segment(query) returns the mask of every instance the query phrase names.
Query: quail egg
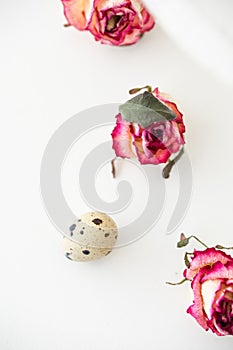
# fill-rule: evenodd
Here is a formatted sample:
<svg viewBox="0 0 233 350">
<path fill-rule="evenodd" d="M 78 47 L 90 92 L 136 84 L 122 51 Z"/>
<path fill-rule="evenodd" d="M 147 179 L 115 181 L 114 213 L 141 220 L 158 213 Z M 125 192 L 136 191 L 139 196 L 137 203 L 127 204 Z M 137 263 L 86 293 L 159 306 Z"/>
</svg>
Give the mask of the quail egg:
<svg viewBox="0 0 233 350">
<path fill-rule="evenodd" d="M 97 259 L 107 255 L 112 251 L 112 249 L 116 242 L 118 234 L 118 230 L 116 224 L 111 217 L 104 213 L 98 212 L 90 212 L 80 216 L 69 228 L 69 237 L 64 237 L 64 247 L 65 255 L 68 259 L 76 261 L 88 261 Z"/>
</svg>

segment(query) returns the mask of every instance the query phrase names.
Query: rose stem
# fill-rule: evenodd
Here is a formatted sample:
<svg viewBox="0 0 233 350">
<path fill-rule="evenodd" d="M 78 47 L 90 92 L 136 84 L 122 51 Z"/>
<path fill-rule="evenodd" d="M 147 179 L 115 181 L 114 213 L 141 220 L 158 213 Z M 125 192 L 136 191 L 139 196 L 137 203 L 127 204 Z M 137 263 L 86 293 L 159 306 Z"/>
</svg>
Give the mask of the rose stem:
<svg viewBox="0 0 233 350">
<path fill-rule="evenodd" d="M 175 283 L 170 282 L 166 282 L 166 284 L 175 286 L 176 285 L 180 285 L 189 280 L 185 278 L 179 282 Z"/>
<path fill-rule="evenodd" d="M 72 25 L 68 23 L 67 23 L 63 25 L 65 26 L 63 27 L 70 27 Z"/>
<path fill-rule="evenodd" d="M 180 241 L 177 243 L 177 247 L 180 248 L 184 247 L 185 246 L 189 243 L 190 239 L 193 238 L 195 239 L 201 244 L 205 247 L 208 248 L 208 246 L 204 243 L 197 237 L 193 235 L 192 235 L 188 237 L 184 237 L 186 236 L 182 233 L 180 237 Z"/>
<path fill-rule="evenodd" d="M 115 158 L 111 160 L 112 171 L 112 175 L 114 179 L 116 176 L 116 170 L 115 166 L 116 156 Z"/>
<path fill-rule="evenodd" d="M 208 248 L 208 246 L 197 237 L 195 236 L 190 236 L 193 237 L 195 239 L 201 244 L 205 247 Z"/>
<path fill-rule="evenodd" d="M 232 250 L 233 248 L 233 247 L 225 247 L 221 245 L 216 245 L 215 248 L 219 249 Z"/>
<path fill-rule="evenodd" d="M 152 87 L 148 85 L 145 86 L 140 88 L 134 88 L 130 90 L 129 89 L 129 94 L 134 94 L 144 89 L 145 89 L 149 92 L 151 93 L 152 91 Z"/>
<path fill-rule="evenodd" d="M 170 174 L 171 171 L 173 167 L 178 161 L 182 156 L 184 153 L 184 147 L 182 147 L 180 151 L 176 157 L 172 160 L 170 160 L 164 168 L 162 172 L 162 176 L 166 179 L 169 178 Z"/>
<path fill-rule="evenodd" d="M 208 246 L 197 237 L 193 235 L 192 235 L 186 239 L 188 239 L 188 240 L 192 238 L 194 238 L 196 240 L 202 245 L 206 248 L 210 248 Z"/>
</svg>

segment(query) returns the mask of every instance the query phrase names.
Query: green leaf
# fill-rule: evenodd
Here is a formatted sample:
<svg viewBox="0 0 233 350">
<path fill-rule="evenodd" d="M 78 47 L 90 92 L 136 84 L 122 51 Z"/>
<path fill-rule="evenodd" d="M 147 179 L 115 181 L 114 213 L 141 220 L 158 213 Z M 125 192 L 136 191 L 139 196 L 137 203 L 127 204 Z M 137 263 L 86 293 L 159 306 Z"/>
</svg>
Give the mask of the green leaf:
<svg viewBox="0 0 233 350">
<path fill-rule="evenodd" d="M 189 238 L 186 238 L 181 240 L 177 243 L 177 247 L 180 248 L 186 246 L 189 242 Z"/>
<path fill-rule="evenodd" d="M 144 129 L 150 125 L 155 122 L 159 122 L 168 120 L 172 120 L 176 118 L 175 113 L 164 104 L 151 93 L 146 91 L 146 92 L 142 93 L 129 100 L 125 103 L 119 106 L 119 110 L 123 118 L 124 119 L 129 122 L 136 123 L 140 124 Z"/>
</svg>

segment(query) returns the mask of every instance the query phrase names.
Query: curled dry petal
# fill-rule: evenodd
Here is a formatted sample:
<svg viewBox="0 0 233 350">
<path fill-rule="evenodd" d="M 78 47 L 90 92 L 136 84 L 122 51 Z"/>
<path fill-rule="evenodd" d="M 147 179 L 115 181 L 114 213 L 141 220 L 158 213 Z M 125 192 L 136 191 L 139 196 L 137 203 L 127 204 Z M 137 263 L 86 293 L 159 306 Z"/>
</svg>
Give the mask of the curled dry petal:
<svg viewBox="0 0 233 350">
<path fill-rule="evenodd" d="M 94 0 L 62 0 L 62 1 L 64 8 L 64 13 L 66 17 L 69 24 L 75 27 L 79 30 L 85 30 L 91 18 L 92 12 L 93 12 L 93 8 Z"/>
<path fill-rule="evenodd" d="M 113 148 L 114 148 L 117 155 L 123 158 L 132 158 L 137 156 L 133 150 L 132 142 L 133 144 L 133 137 L 130 131 L 130 123 L 124 120 L 120 114 L 119 113 L 116 117 L 117 119 L 116 126 L 113 131 L 112 133 L 113 143 Z"/>
<path fill-rule="evenodd" d="M 190 267 L 184 271 L 184 275 L 187 279 L 192 280 L 199 271 L 201 267 L 207 266 L 210 265 L 210 266 L 216 262 L 221 262 L 224 264 L 228 262 L 233 260 L 231 256 L 221 251 L 217 250 L 214 248 L 209 248 L 203 251 L 194 251 L 194 253 L 192 259 L 190 263 Z"/>
</svg>

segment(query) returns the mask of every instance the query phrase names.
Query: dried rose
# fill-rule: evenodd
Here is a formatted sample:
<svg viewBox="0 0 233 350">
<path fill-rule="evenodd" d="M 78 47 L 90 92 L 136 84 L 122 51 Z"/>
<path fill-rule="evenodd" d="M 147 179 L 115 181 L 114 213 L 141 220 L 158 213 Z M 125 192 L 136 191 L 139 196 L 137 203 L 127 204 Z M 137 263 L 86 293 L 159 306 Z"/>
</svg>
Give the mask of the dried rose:
<svg viewBox="0 0 233 350">
<path fill-rule="evenodd" d="M 130 45 L 136 43 L 145 32 L 151 30 L 155 23 L 153 18 L 145 8 L 140 0 L 62 0 L 64 7 L 64 13 L 69 24 L 75 27 L 79 30 L 89 30 L 94 36 L 96 40 L 104 44 L 117 45 L 115 46 L 124 45 Z"/>
<path fill-rule="evenodd" d="M 220 245 L 210 248 L 198 238 L 194 236 L 187 237 L 182 233 L 176 247 L 180 248 L 186 246 L 189 242 L 191 238 L 195 239 L 207 249 L 200 251 L 194 250 L 193 254 L 186 252 L 184 260 L 187 267 L 184 271 L 184 279 L 177 283 L 173 283 L 167 282 L 168 284 L 175 285 L 181 284 L 186 281 L 190 280 L 194 296 L 194 302 L 187 310 L 206 331 L 210 329 L 219 336 L 233 335 L 233 258 L 220 249 L 233 249 L 233 247 L 224 247 Z"/>
<path fill-rule="evenodd" d="M 173 153 L 177 153 L 185 142 L 184 139 L 185 126 L 183 120 L 183 116 L 173 101 L 164 94 L 159 92 L 159 88 L 155 88 L 153 92 L 145 92 L 133 98 L 120 107 L 120 113 L 116 117 L 116 125 L 112 133 L 113 147 L 117 156 L 127 158 L 138 157 L 141 164 L 153 164 L 166 163 Z M 132 89 L 136 91 L 140 89 Z"/>
<path fill-rule="evenodd" d="M 192 259 L 190 263 L 190 267 L 184 271 L 184 276 L 188 279 L 192 281 L 192 287 L 194 295 L 194 304 L 188 308 L 187 312 L 192 315 L 205 330 L 211 329 L 215 333 L 220 336 L 229 335 L 233 335 L 233 258 L 225 253 L 214 248 L 209 248 L 203 251 L 194 251 Z"/>
</svg>

